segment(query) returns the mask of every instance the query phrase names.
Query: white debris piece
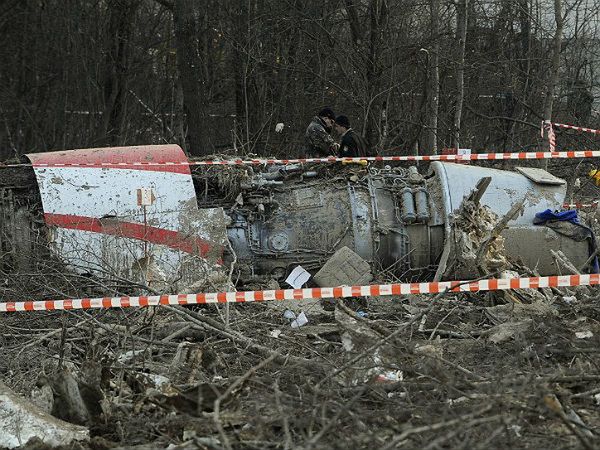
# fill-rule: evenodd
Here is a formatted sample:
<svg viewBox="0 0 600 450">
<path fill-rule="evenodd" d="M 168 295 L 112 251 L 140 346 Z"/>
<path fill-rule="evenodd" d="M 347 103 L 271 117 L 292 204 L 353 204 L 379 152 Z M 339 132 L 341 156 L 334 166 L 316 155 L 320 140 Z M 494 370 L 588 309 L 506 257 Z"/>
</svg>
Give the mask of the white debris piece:
<svg viewBox="0 0 600 450">
<path fill-rule="evenodd" d="M 403 381 L 403 372 L 400 370 L 387 370 L 389 371 L 384 371 L 378 375 L 375 379 L 375 381 L 382 383 L 389 382 L 396 382 Z"/>
<path fill-rule="evenodd" d="M 271 331 L 270 336 L 276 339 L 280 336 L 282 331 L 278 329 L 276 329 Z"/>
<path fill-rule="evenodd" d="M 144 354 L 147 350 L 143 349 L 142 350 L 128 351 L 122 354 L 117 358 L 117 362 L 121 364 L 125 364 L 129 362 L 136 357 Z"/>
<path fill-rule="evenodd" d="M 296 314 L 292 311 L 288 309 L 284 312 L 283 317 L 289 320 L 293 320 L 296 319 Z"/>
<path fill-rule="evenodd" d="M 585 339 L 593 337 L 593 333 L 591 331 L 588 330 L 584 331 L 576 332 L 575 335 L 577 339 Z"/>
<path fill-rule="evenodd" d="M 447 403 L 450 405 L 455 405 L 469 401 L 469 398 L 464 396 L 460 396 L 460 397 L 453 399 L 451 398 L 447 400 Z"/>
<path fill-rule="evenodd" d="M 341 339 L 342 345 L 345 351 L 349 352 L 354 350 L 355 346 L 352 337 L 349 333 L 345 332 L 341 334 Z"/>
<path fill-rule="evenodd" d="M 283 131 L 284 127 L 284 123 L 277 123 L 275 127 L 275 132 L 280 133 Z"/>
<path fill-rule="evenodd" d="M 171 384 L 171 380 L 167 377 L 159 374 L 148 373 L 144 373 L 140 372 L 139 375 L 144 377 L 148 380 L 153 383 L 156 388 L 161 388 L 167 386 Z"/>
<path fill-rule="evenodd" d="M 301 265 L 295 267 L 286 279 L 285 282 L 291 286 L 295 289 L 299 289 L 309 280 L 311 276 L 309 272 L 305 270 Z"/>
<path fill-rule="evenodd" d="M 298 314 L 298 315 L 295 320 L 292 321 L 291 326 L 293 328 L 298 328 L 308 323 L 308 319 L 304 312 L 303 311 Z"/>
<path fill-rule="evenodd" d="M 508 428 L 512 429 L 514 431 L 516 436 L 520 438 L 521 436 L 520 431 L 522 430 L 522 426 L 517 425 L 513 425 Z"/>
<path fill-rule="evenodd" d="M 24 445 L 33 438 L 38 438 L 46 445 L 54 447 L 67 445 L 74 441 L 89 441 L 89 430 L 85 427 L 74 425 L 56 418 L 46 413 L 36 406 L 15 394 L 10 388 L 0 382 L 0 448 L 16 448 Z"/>
</svg>

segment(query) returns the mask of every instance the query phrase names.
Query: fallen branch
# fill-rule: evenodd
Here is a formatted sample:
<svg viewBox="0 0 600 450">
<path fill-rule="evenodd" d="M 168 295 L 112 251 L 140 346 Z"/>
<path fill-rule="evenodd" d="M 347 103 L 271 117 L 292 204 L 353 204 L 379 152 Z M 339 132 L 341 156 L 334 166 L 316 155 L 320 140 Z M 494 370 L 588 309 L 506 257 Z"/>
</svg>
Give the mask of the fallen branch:
<svg viewBox="0 0 600 450">
<path fill-rule="evenodd" d="M 309 450 L 315 446 L 325 433 L 335 426 L 338 426 L 338 420 L 344 412 L 348 412 L 350 407 L 359 399 L 360 399 L 367 389 L 366 385 L 361 388 L 358 393 L 353 396 L 343 407 L 339 409 L 337 413 L 330 419 L 326 425 L 322 427 L 317 434 L 308 441 L 304 449 Z"/>
<path fill-rule="evenodd" d="M 273 356 L 278 362 L 290 362 L 314 369 L 318 362 L 298 357 L 288 356 L 284 355 L 277 351 L 261 345 L 255 342 L 250 338 L 235 331 L 225 327 L 218 322 L 182 307 L 168 306 L 163 306 L 168 310 L 182 317 L 186 317 L 195 324 L 205 330 L 211 331 L 223 337 L 242 344 L 249 350 L 262 356 L 270 357 Z"/>
<path fill-rule="evenodd" d="M 590 265 L 600 254 L 600 247 L 599 245 L 596 249 L 581 267 L 578 271 L 582 272 L 587 269 Z"/>
<path fill-rule="evenodd" d="M 405 430 L 398 436 L 392 440 L 389 444 L 382 448 L 382 450 L 390 450 L 410 436 L 414 434 L 418 434 L 429 431 L 433 431 L 457 425 L 464 425 L 466 420 L 473 419 L 468 424 L 472 426 L 495 421 L 501 419 L 504 415 L 498 414 L 487 417 L 482 417 L 475 419 L 491 409 L 493 407 L 490 405 L 478 411 L 468 414 L 462 416 L 452 420 L 436 423 L 419 427 L 413 427 Z"/>
<path fill-rule="evenodd" d="M 260 369 L 264 367 L 274 360 L 277 356 L 276 354 L 272 354 L 266 359 L 251 368 L 228 387 L 225 392 L 218 397 L 214 402 L 214 407 L 213 420 L 216 426 L 222 441 L 223 446 L 229 450 L 233 449 L 232 448 L 222 425 L 220 418 L 220 409 L 222 401 L 226 399 L 231 393 L 241 385 Z"/>
</svg>

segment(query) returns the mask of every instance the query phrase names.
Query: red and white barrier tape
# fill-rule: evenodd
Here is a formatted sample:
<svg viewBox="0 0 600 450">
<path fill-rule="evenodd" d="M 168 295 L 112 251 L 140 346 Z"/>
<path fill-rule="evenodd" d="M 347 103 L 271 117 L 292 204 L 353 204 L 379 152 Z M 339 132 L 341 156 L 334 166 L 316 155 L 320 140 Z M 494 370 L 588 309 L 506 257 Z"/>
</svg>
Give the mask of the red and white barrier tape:
<svg viewBox="0 0 600 450">
<path fill-rule="evenodd" d="M 391 284 L 356 286 L 255 291 L 249 291 L 151 296 L 89 298 L 58 300 L 11 302 L 0 302 L 0 312 L 35 311 L 113 308 L 140 307 L 164 305 L 184 305 L 226 303 L 237 303 L 288 300 L 343 298 L 366 296 L 384 296 L 416 294 L 435 294 L 448 290 L 452 292 L 470 292 L 553 287 L 565 287 L 600 284 L 600 274 L 584 274 L 582 275 L 572 275 L 503 279 L 490 279 L 474 281 L 457 281 Z"/>
<path fill-rule="evenodd" d="M 588 204 L 576 202 L 577 203 L 565 203 L 561 206 L 565 209 L 571 209 L 592 208 L 596 208 L 598 205 L 598 201 L 592 201 L 594 202 Z"/>
<path fill-rule="evenodd" d="M 397 156 L 355 157 L 350 158 L 346 157 L 303 158 L 293 159 L 249 159 L 213 160 L 177 162 L 126 162 L 120 163 L 114 162 L 92 163 L 66 163 L 10 164 L 0 164 L 0 168 L 33 166 L 38 168 L 51 167 L 105 167 L 118 168 L 122 166 L 129 168 L 133 166 L 217 166 L 274 164 L 325 163 L 371 161 L 371 162 L 406 161 L 458 161 L 481 160 L 519 160 L 552 159 L 587 158 L 600 157 L 600 150 L 581 150 L 576 151 L 521 152 L 509 153 L 476 153 L 468 155 L 427 155 L 413 156 L 409 155 Z"/>
<path fill-rule="evenodd" d="M 576 126 L 567 124 L 556 123 L 552 123 L 554 126 L 566 129 L 570 129 L 578 131 L 590 133 L 595 134 L 600 134 L 600 130 L 593 129 L 589 128 Z"/>
<path fill-rule="evenodd" d="M 552 152 L 556 151 L 556 137 L 552 125 L 551 121 L 543 121 L 541 129 L 541 137 L 543 138 L 547 136 L 549 144 L 549 150 Z"/>
</svg>

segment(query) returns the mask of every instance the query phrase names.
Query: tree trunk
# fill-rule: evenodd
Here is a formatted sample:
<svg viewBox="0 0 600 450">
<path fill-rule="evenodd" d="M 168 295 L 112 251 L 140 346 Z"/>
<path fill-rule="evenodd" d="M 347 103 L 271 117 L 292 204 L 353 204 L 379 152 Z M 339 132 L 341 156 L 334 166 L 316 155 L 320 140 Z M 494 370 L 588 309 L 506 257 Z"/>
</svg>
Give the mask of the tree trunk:
<svg viewBox="0 0 600 450">
<path fill-rule="evenodd" d="M 516 79 L 520 86 L 510 99 L 513 103 L 509 109 L 511 114 L 505 114 L 509 117 L 518 118 L 523 111 L 523 104 L 528 104 L 531 93 L 531 73 L 532 69 L 531 48 L 531 15 L 530 0 L 517 0 L 520 31 L 518 36 L 519 46 L 519 50 L 515 52 L 515 58 L 518 61 L 517 66 L 520 70 L 516 73 Z M 510 144 L 515 141 L 515 136 L 520 132 L 519 128 L 523 125 L 514 120 L 509 120 L 506 125 L 506 132 L 503 141 L 502 151 L 509 152 Z M 519 97 L 521 101 L 516 101 Z"/>
<path fill-rule="evenodd" d="M 563 26 L 562 7 L 561 0 L 554 0 L 554 13 L 556 25 L 556 30 L 553 42 L 552 55 L 552 63 L 547 83 L 547 89 L 544 104 L 543 116 L 546 121 L 552 121 L 553 104 L 553 100 L 559 75 L 561 46 L 562 42 Z M 548 130 L 544 127 L 543 138 L 543 147 L 544 151 L 548 151 L 550 148 L 550 143 L 548 134 Z"/>
<path fill-rule="evenodd" d="M 357 10 L 356 0 L 345 0 L 345 8 L 349 23 L 350 27 L 350 32 L 353 44 L 357 49 L 362 43 L 362 39 L 363 33 L 359 17 Z"/>
<path fill-rule="evenodd" d="M 109 0 L 107 4 L 108 16 L 107 39 L 109 43 L 105 59 L 105 66 L 104 87 L 103 91 L 104 103 L 100 141 L 108 145 L 116 145 L 124 143 L 122 136 L 122 128 L 124 120 L 127 85 L 130 42 L 133 25 L 133 19 L 138 3 L 125 0 Z"/>
<path fill-rule="evenodd" d="M 460 147 L 460 132 L 462 115 L 462 111 L 464 99 L 464 78 L 465 56 L 465 52 L 467 29 L 467 8 L 468 0 L 459 0 L 457 7 L 457 28 L 456 37 L 458 49 L 456 76 L 456 102 L 454 114 L 454 129 L 452 146 L 457 149 Z"/>
<path fill-rule="evenodd" d="M 236 38 L 232 46 L 231 57 L 231 70 L 233 74 L 234 89 L 235 111 L 236 119 L 234 127 L 234 148 L 238 150 L 238 144 L 243 146 L 247 141 L 246 137 L 249 130 L 247 124 L 246 93 L 246 69 L 248 56 L 247 55 L 247 29 L 248 7 L 246 0 L 242 1 L 236 1 L 230 11 L 230 16 L 232 23 L 232 31 Z"/>
<path fill-rule="evenodd" d="M 427 97 L 426 106 L 425 129 L 423 143 L 423 153 L 427 155 L 437 154 L 438 113 L 439 105 L 439 7 L 439 0 L 430 0 L 431 16 L 431 28 L 432 44 L 431 49 L 428 53 L 428 66 L 426 95 Z"/>
<path fill-rule="evenodd" d="M 380 58 L 388 14 L 386 0 L 371 0 L 370 7 L 370 40 L 369 44 L 366 71 L 366 89 L 368 93 L 367 103 L 366 126 L 364 135 L 370 147 L 375 147 L 379 146 L 379 125 L 381 118 L 381 106 L 382 102 L 381 91 L 381 71 Z"/>
<path fill-rule="evenodd" d="M 188 133 L 188 153 L 195 156 L 207 155 L 213 152 L 213 148 L 208 137 L 206 130 L 208 130 L 206 105 L 207 99 L 204 78 L 202 72 L 203 65 L 198 42 L 199 13 L 197 9 L 197 2 L 193 0 L 175 0 L 173 12 L 178 70 L 184 97 L 184 109 Z"/>
</svg>

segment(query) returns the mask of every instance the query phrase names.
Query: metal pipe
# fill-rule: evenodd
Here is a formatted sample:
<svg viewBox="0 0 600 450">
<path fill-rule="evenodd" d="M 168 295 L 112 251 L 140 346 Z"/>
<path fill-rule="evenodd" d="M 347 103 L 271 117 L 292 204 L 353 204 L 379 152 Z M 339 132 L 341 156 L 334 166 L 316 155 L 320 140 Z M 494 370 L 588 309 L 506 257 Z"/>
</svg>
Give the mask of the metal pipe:
<svg viewBox="0 0 600 450">
<path fill-rule="evenodd" d="M 416 219 L 415 206 L 413 194 L 411 189 L 407 187 L 401 191 L 402 205 L 402 214 L 401 219 L 406 223 L 414 223 Z"/>
<path fill-rule="evenodd" d="M 430 217 L 429 207 L 427 199 L 427 193 L 426 189 L 422 187 L 419 187 L 413 190 L 415 199 L 417 215 L 416 214 L 417 221 L 422 222 L 428 222 Z"/>
</svg>

